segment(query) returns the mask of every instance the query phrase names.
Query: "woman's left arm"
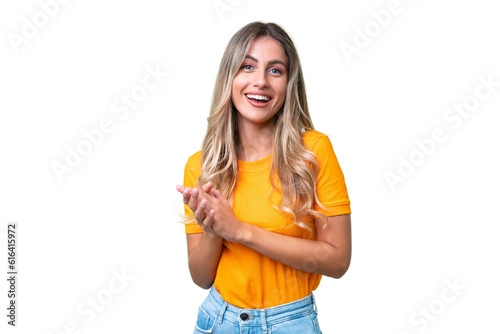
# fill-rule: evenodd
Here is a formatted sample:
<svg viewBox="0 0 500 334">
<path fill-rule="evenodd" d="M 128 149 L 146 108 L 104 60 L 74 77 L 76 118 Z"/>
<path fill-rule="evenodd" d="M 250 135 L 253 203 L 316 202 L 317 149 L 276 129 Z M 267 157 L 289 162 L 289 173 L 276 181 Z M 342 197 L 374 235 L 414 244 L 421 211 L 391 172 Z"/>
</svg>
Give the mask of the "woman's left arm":
<svg viewBox="0 0 500 334">
<path fill-rule="evenodd" d="M 266 230 L 254 225 L 242 222 L 235 216 L 229 203 L 217 190 L 212 190 L 213 197 L 206 193 L 202 196 L 207 202 L 207 208 L 215 209 L 215 215 L 211 223 L 213 230 L 227 240 L 241 243 L 268 257 L 287 265 L 302 270 L 320 274 L 335 278 L 341 278 L 349 268 L 351 257 L 351 223 L 350 214 L 315 219 L 315 223 L 317 235 L 317 240 L 305 239 L 281 234 Z"/>
<path fill-rule="evenodd" d="M 317 240 L 305 239 L 281 234 L 265 230 L 259 227 L 249 224 L 243 223 L 243 228 L 245 232 L 240 242 L 256 251 L 282 263 L 305 271 L 312 272 L 335 278 L 339 278 L 343 276 L 349 268 L 351 257 L 351 221 L 350 214 L 341 215 L 315 219 L 317 236 Z"/>
</svg>

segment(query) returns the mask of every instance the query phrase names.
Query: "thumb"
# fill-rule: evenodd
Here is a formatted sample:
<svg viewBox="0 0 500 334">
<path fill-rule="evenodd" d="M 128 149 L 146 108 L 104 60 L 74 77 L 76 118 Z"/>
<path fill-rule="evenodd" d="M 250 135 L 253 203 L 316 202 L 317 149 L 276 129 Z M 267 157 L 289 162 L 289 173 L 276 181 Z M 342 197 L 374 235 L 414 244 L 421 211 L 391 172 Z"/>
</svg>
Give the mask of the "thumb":
<svg viewBox="0 0 500 334">
<path fill-rule="evenodd" d="M 222 202 L 227 202 L 226 198 L 217 190 L 216 189 L 212 189 L 212 193 L 216 198 Z"/>
<path fill-rule="evenodd" d="M 206 192 L 206 193 L 210 193 L 212 188 L 212 184 L 213 183 L 210 182 L 206 183 L 206 184 L 202 186 L 202 190 Z"/>
</svg>

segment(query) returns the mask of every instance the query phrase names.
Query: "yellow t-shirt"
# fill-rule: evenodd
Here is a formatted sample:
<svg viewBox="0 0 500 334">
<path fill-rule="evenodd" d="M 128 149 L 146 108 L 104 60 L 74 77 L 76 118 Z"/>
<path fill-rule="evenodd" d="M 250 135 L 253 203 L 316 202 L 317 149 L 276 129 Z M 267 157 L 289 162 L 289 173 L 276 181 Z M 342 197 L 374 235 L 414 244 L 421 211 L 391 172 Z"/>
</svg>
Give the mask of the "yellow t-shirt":
<svg viewBox="0 0 500 334">
<path fill-rule="evenodd" d="M 240 308 L 255 309 L 272 307 L 304 298 L 317 288 L 321 279 L 321 275 L 296 269 L 265 256 L 242 244 L 224 240 L 221 257 L 214 282 L 214 286 L 225 301 Z M 275 190 L 269 198 L 271 191 L 270 175 L 271 155 L 253 162 L 238 161 L 238 180 L 234 193 L 233 211 L 238 219 L 243 222 L 255 225 L 267 230 L 291 236 L 316 240 L 316 232 L 313 227 L 312 233 L 294 224 L 289 214 L 283 214 L 273 207 L 273 202 L 277 207 L 282 199 L 281 194 Z M 315 210 L 322 212 L 329 216 L 350 214 L 350 202 L 343 175 L 329 138 L 318 131 L 303 132 L 303 138 L 306 148 L 316 154 L 319 159 L 320 167 L 317 184 L 317 194 L 320 201 L 330 212 L 315 206 Z M 201 163 L 201 150 L 190 157 L 185 167 L 184 186 L 194 187 L 200 173 Z M 186 224 L 185 230 L 186 234 L 204 232 L 197 223 Z M 185 214 L 189 217 L 193 211 L 185 204 Z M 314 218 L 310 216 L 307 222 L 314 227 Z"/>
</svg>

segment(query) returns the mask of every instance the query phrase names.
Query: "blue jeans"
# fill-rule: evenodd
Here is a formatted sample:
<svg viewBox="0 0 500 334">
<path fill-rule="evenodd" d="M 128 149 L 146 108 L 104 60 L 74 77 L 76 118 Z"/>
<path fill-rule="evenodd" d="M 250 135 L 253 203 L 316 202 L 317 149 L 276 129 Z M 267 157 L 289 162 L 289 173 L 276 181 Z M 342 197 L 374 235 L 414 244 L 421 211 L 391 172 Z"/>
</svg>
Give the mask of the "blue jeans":
<svg viewBox="0 0 500 334">
<path fill-rule="evenodd" d="M 290 333 L 311 334 L 321 334 L 317 316 L 317 310 L 313 294 L 299 300 L 289 303 L 265 309 L 243 309 L 235 306 L 224 301 L 219 293 L 212 285 L 208 296 L 201 305 L 198 310 L 198 317 L 195 327 L 194 334 L 204 333 L 245 334 L 286 334 Z"/>
</svg>

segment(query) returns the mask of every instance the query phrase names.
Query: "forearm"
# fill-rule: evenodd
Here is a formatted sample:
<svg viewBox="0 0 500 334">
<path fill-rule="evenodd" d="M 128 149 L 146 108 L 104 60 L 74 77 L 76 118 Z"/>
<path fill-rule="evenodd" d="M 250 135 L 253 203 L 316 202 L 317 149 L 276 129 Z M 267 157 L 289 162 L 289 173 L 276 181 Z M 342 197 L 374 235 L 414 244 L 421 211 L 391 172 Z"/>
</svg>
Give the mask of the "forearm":
<svg viewBox="0 0 500 334">
<path fill-rule="evenodd" d="M 214 281 L 222 249 L 222 238 L 219 236 L 204 232 L 202 235 L 200 240 L 196 246 L 189 255 L 188 262 L 190 273 L 194 283 L 205 289 L 209 289 Z"/>
<path fill-rule="evenodd" d="M 338 278 L 342 277 L 349 267 L 350 261 L 350 249 L 344 245 L 333 245 L 324 241 L 306 239 L 289 236 L 265 230 L 259 227 L 249 224 L 245 224 L 245 231 L 240 242 L 250 248 L 260 253 L 284 264 L 304 271 L 316 273 L 334 278 Z"/>
</svg>

